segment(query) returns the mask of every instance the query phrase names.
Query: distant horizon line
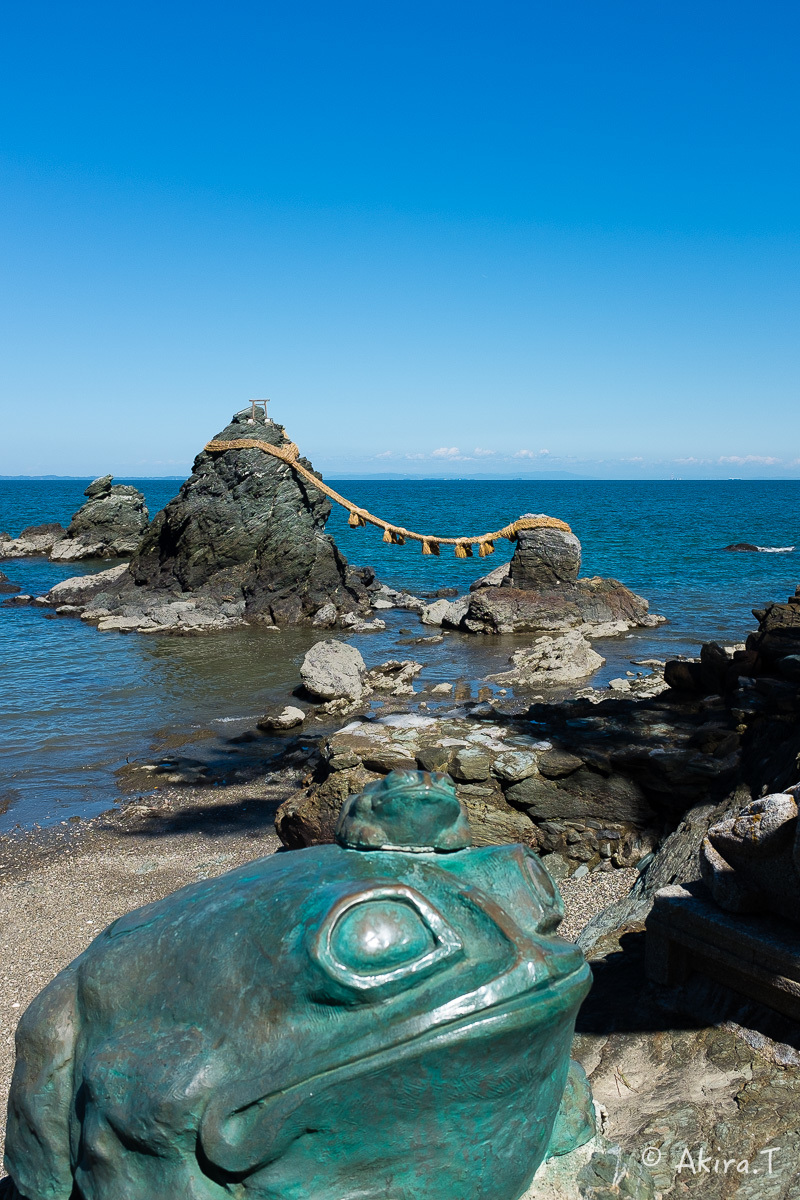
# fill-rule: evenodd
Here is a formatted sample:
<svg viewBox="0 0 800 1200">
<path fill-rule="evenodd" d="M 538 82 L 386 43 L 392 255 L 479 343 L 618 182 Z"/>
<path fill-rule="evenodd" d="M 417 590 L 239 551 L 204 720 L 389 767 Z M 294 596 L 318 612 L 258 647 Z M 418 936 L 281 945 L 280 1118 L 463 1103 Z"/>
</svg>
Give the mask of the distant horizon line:
<svg viewBox="0 0 800 1200">
<path fill-rule="evenodd" d="M 445 482 L 451 481 L 512 482 L 638 482 L 800 482 L 800 476 L 773 475 L 769 476 L 617 476 L 609 477 L 585 475 L 563 472 L 552 472 L 524 475 L 490 475 L 486 474 L 452 475 L 423 475 L 392 473 L 334 473 L 327 476 L 329 480 L 338 481 Z M 32 474 L 8 475 L 0 474 L 0 482 L 29 481 L 91 481 L 101 477 L 89 474 L 74 475 Z M 185 481 L 190 477 L 191 472 L 179 475 L 155 475 L 120 474 L 112 477 L 121 480 L 156 481 Z"/>
</svg>

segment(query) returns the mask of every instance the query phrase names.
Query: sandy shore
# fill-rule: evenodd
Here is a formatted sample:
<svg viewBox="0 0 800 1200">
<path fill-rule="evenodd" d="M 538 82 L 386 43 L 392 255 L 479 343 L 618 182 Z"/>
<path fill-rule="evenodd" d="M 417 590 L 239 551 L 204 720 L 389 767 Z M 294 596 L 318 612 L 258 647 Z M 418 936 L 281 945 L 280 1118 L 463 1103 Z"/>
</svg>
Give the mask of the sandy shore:
<svg viewBox="0 0 800 1200">
<path fill-rule="evenodd" d="M 13 1065 L 13 1038 L 17 1020 L 35 995 L 109 923 L 130 910 L 160 898 L 185 885 L 223 873 L 257 857 L 277 851 L 280 844 L 272 826 L 276 808 L 297 785 L 291 777 L 281 776 L 275 781 L 211 789 L 185 788 L 160 793 L 155 801 L 128 805 L 121 810 L 51 835 L 0 841 L 0 1147 L 4 1137 L 7 1094 Z M 637 873 L 628 870 L 594 874 L 561 885 L 568 912 L 562 934 L 573 939 L 591 916 L 629 889 Z"/>
</svg>

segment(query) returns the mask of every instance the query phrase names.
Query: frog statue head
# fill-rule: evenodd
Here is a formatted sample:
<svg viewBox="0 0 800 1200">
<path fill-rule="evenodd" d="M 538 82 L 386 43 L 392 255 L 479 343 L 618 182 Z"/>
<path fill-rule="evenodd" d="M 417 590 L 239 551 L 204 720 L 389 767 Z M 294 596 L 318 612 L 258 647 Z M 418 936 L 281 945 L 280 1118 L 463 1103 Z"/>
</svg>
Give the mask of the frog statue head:
<svg viewBox="0 0 800 1200">
<path fill-rule="evenodd" d="M 468 824 L 448 778 L 413 772 L 392 774 L 344 803 L 335 843 L 262 858 L 213 880 L 197 883 L 115 921 L 37 997 L 20 1021 L 4 1162 L 21 1198 L 36 1200 L 518 1200 L 547 1151 L 566 1086 L 575 1016 L 590 985 L 590 971 L 577 947 L 553 935 L 564 913 L 559 893 L 535 853 L 521 844 L 470 849 Z"/>
</svg>

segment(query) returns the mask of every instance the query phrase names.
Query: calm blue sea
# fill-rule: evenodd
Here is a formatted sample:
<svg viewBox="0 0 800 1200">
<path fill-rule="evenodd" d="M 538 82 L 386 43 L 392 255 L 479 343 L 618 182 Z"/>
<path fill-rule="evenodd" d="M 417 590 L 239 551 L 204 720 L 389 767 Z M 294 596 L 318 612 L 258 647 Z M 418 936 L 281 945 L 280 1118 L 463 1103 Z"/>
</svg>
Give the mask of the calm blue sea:
<svg viewBox="0 0 800 1200">
<path fill-rule="evenodd" d="M 127 762 L 174 752 L 182 741 L 235 762 L 238 743 L 232 741 L 272 702 L 285 699 L 297 682 L 299 664 L 312 638 L 307 630 L 271 634 L 251 629 L 192 639 L 101 634 L 74 619 L 48 619 L 47 610 L 0 608 L 0 831 L 102 811 L 120 794 L 116 774 Z M 632 658 L 694 652 L 704 639 L 741 640 L 754 623 L 750 610 L 770 599 L 784 599 L 800 581 L 800 481 L 366 481 L 330 482 L 361 506 L 407 527 L 442 535 L 481 532 L 502 526 L 524 512 L 546 512 L 568 521 L 583 543 L 583 573 L 615 576 L 651 601 L 652 610 L 668 616 L 668 626 L 596 645 L 609 660 L 596 681 L 624 672 Z M 385 583 L 419 592 L 450 586 L 465 590 L 474 578 L 511 556 L 512 546 L 503 542 L 489 559 L 423 558 L 417 545 L 387 546 L 374 529 L 351 530 L 337 507 L 327 527 L 352 563 L 372 565 Z M 397 647 L 397 637 L 425 632 L 412 614 L 393 612 L 386 632 L 353 638 L 370 665 L 390 657 L 418 656 L 426 663 L 423 680 L 478 678 L 503 666 L 517 641 L 452 635 L 439 648 Z M 26 525 L 56 520 L 66 524 L 82 502 L 87 480 L 0 480 L 0 529 L 15 535 Z M 0 563 L 8 577 L 37 595 L 78 570 L 31 558 Z M 177 492 L 181 480 L 128 480 L 144 491 L 152 516 Z M 742 540 L 781 552 L 726 554 L 721 547 Z"/>
</svg>

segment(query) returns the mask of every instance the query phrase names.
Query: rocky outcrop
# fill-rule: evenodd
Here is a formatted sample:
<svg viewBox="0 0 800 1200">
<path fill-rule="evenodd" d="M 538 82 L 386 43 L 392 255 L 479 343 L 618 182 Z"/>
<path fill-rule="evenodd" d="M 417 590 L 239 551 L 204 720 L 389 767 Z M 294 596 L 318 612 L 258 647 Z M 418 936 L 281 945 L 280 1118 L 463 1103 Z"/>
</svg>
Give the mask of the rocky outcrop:
<svg viewBox="0 0 800 1200">
<path fill-rule="evenodd" d="M 536 639 L 531 646 L 518 650 L 511 656 L 512 670 L 488 676 L 491 681 L 519 688 L 566 684 L 590 675 L 605 663 L 605 659 L 591 648 L 590 643 L 578 632 L 572 631 L 558 636 L 543 636 Z"/>
<path fill-rule="evenodd" d="M 17 585 L 13 584 L 4 573 L 0 570 L 0 594 L 12 594 L 21 592 L 21 588 Z"/>
<path fill-rule="evenodd" d="M 800 825 L 795 795 L 800 795 L 800 784 L 788 792 L 772 794 L 750 802 L 739 812 L 711 826 L 702 844 L 700 858 L 701 875 L 716 903 L 726 910 L 738 913 L 770 913 L 789 921 L 800 922 L 800 913 L 797 906 L 800 888 Z"/>
<path fill-rule="evenodd" d="M 93 481 L 84 492 L 87 502 L 75 513 L 63 539 L 52 546 L 50 556 L 53 561 L 71 561 L 92 558 L 130 558 L 136 551 L 148 526 L 149 515 L 143 494 L 131 485 L 113 484 L 113 476 L 107 475 Z"/>
<path fill-rule="evenodd" d="M 665 667 L 665 679 L 675 691 L 704 695 L 716 692 L 729 693 L 746 684 L 747 679 L 783 679 L 793 682 L 800 681 L 800 585 L 786 603 L 771 602 L 752 612 L 758 621 L 758 629 L 750 634 L 744 644 L 724 647 L 713 641 L 702 646 L 699 658 L 669 660 Z"/>
<path fill-rule="evenodd" d="M 516 548 L 510 565 L 508 577 L 501 585 L 527 591 L 539 591 L 563 583 L 577 581 L 581 563 L 581 544 L 574 534 L 552 528 L 521 529 L 517 535 Z"/>
<path fill-rule="evenodd" d="M 7 534 L 0 534 L 0 559 L 36 556 L 48 556 L 55 545 L 64 539 L 67 531 L 58 523 L 49 523 L 24 528 L 17 538 L 12 538 Z"/>
<path fill-rule="evenodd" d="M 581 557 L 580 541 L 573 534 L 550 528 L 519 530 L 514 556 L 509 564 L 504 564 L 472 584 L 464 613 L 459 615 L 459 627 L 474 633 L 564 633 L 572 630 L 589 637 L 615 636 L 637 626 L 651 627 L 664 620 L 648 613 L 649 603 L 615 580 L 597 577 L 578 579 Z"/>
<path fill-rule="evenodd" d="M 11 558 L 47 555 L 54 561 L 75 561 L 84 559 L 129 558 L 135 553 L 148 525 L 149 517 L 143 494 L 130 485 L 113 484 L 113 476 L 107 475 L 93 481 L 84 491 L 87 501 L 74 515 L 68 529 L 57 523 L 26 527 L 16 539 L 0 533 L 0 558 Z"/>
<path fill-rule="evenodd" d="M 51 589 L 47 597 L 50 604 L 62 615 L 76 614 L 84 610 L 90 603 L 95 602 L 102 606 L 115 596 L 122 580 L 127 576 L 128 571 L 127 564 L 121 564 L 104 571 L 82 576 L 72 577 L 62 581 Z"/>
<path fill-rule="evenodd" d="M 82 619 L 96 621 L 100 630 L 188 633 L 227 628 L 248 621 L 271 627 L 311 621 L 330 604 L 339 616 L 353 611 L 368 616 L 372 571 L 352 571 L 324 528 L 331 508 L 328 499 L 287 465 L 257 449 L 232 449 L 217 453 L 201 452 L 177 496 L 154 518 L 129 566 L 112 594 L 105 591 L 83 606 Z M 280 447 L 289 444 L 282 427 L 251 410 L 236 415 L 215 440 L 225 442 L 254 437 Z"/>
<path fill-rule="evenodd" d="M 475 845 L 522 842 L 536 846 L 543 854 L 557 854 L 566 860 L 571 870 L 633 865 L 654 847 L 653 812 L 642 790 L 611 769 L 604 776 L 588 768 L 581 757 L 564 752 L 555 743 L 531 736 L 523 722 L 397 714 L 373 720 L 357 719 L 323 742 L 320 763 L 310 784 L 286 801 L 279 811 L 275 825 L 283 842 L 291 848 L 331 840 L 338 811 L 347 796 L 361 791 L 366 783 L 393 770 L 421 769 L 449 774 L 468 813 Z"/>
<path fill-rule="evenodd" d="M 616 580 L 594 577 L 556 585 L 537 591 L 528 591 L 504 586 L 481 589 L 471 594 L 468 610 L 461 624 L 463 628 L 474 633 L 502 634 L 509 633 L 562 633 L 573 629 L 589 637 L 613 636 L 635 627 L 653 627 L 664 619 L 649 614 L 647 601 L 636 595 Z"/>
</svg>

